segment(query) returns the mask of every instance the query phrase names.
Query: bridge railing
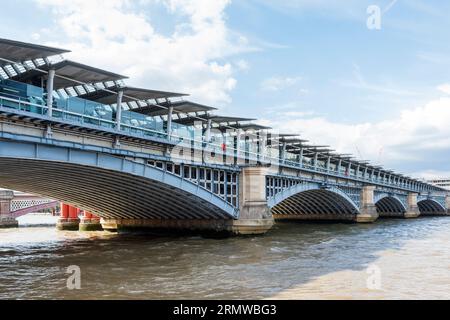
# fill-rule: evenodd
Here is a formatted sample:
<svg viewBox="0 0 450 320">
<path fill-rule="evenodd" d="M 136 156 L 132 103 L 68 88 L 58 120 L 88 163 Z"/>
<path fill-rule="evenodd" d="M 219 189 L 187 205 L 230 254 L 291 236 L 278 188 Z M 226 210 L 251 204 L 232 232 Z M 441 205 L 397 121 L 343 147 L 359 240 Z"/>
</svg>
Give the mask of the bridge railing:
<svg viewBox="0 0 450 320">
<path fill-rule="evenodd" d="M 246 163 L 262 163 L 287 166 L 298 169 L 346 179 L 351 179 L 363 182 L 375 183 L 415 191 L 420 191 L 419 187 L 396 182 L 387 181 L 383 178 L 372 175 L 356 174 L 354 169 L 350 173 L 347 169 L 337 166 L 333 169 L 312 163 L 309 158 L 297 159 L 282 159 L 274 155 L 280 152 L 267 147 L 264 152 L 255 152 L 251 146 L 245 144 L 238 149 L 213 142 L 205 142 L 203 135 L 199 140 L 188 127 L 179 126 L 179 133 L 187 128 L 186 134 L 175 134 L 168 135 L 162 122 L 135 112 L 127 111 L 120 129 L 125 134 L 129 133 L 144 137 L 156 137 L 166 139 L 170 142 L 186 148 L 207 149 L 213 153 L 219 158 L 226 159 L 235 159 L 232 164 L 236 164 L 239 158 Z M 53 109 L 53 118 L 96 126 L 100 128 L 114 129 L 116 125 L 111 107 L 79 98 L 72 97 L 67 99 L 55 99 L 55 105 Z M 44 116 L 48 114 L 48 108 L 39 97 L 30 97 L 26 98 L 7 92 L 3 88 L 0 92 L 0 106 L 10 109 L 33 113 Z"/>
</svg>

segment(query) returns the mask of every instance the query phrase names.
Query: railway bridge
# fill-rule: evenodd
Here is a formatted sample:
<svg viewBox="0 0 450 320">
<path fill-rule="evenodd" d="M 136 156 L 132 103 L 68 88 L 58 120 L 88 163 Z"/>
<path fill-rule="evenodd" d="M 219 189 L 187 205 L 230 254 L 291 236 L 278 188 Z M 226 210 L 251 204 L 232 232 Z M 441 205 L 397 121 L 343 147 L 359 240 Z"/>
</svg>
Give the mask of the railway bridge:
<svg viewBox="0 0 450 320">
<path fill-rule="evenodd" d="M 298 135 L 274 133 L 270 128 L 254 123 L 254 119 L 216 115 L 216 108 L 188 101 L 185 94 L 131 87 L 124 83 L 125 76 L 60 58 L 65 50 L 9 40 L 0 40 L 0 186 L 58 200 L 64 204 L 59 228 L 72 228 L 77 219 L 64 205 L 83 210 L 99 218 L 104 230 L 138 229 L 169 229 L 223 232 L 235 234 L 260 234 L 270 229 L 275 220 L 330 220 L 369 223 L 381 217 L 414 218 L 420 215 L 447 215 L 450 207 L 450 198 L 445 190 L 370 163 L 337 153 L 329 147 L 312 145 Z M 10 206 L 8 196 L 0 195 L 2 220 L 13 219 L 5 208 Z"/>
<path fill-rule="evenodd" d="M 51 210 L 55 213 L 58 206 L 60 205 L 58 201 L 44 198 L 31 194 L 20 192 L 15 192 L 10 190 L 0 189 L 0 201 L 2 201 L 2 215 L 0 218 L 0 227 L 3 226 L 14 227 L 18 226 L 17 218 L 32 213 L 36 213 L 45 210 Z"/>
</svg>

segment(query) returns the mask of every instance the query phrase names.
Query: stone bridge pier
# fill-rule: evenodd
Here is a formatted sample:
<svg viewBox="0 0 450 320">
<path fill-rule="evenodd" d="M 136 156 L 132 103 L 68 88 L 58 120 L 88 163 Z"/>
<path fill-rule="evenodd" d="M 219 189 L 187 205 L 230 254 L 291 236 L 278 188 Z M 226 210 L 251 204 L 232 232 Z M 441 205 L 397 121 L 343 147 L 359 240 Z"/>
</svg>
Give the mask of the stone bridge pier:
<svg viewBox="0 0 450 320">
<path fill-rule="evenodd" d="M 450 195 L 447 195 L 445 199 L 446 214 L 449 215 L 450 215 Z"/>
<path fill-rule="evenodd" d="M 379 196 L 379 200 L 375 202 L 375 196 L 376 188 L 373 186 L 364 186 L 361 192 L 361 201 L 360 210 L 356 217 L 356 221 L 362 223 L 373 222 L 380 217 L 407 218 L 416 218 L 420 215 L 420 211 L 418 203 L 418 194 L 410 192 L 406 196 L 406 203 L 404 203 L 397 197 L 393 195 L 383 194 Z"/>
<path fill-rule="evenodd" d="M 235 218 L 220 218 L 200 219 L 196 218 L 172 219 L 136 219 L 132 220 L 118 219 L 102 219 L 101 223 L 104 230 L 112 231 L 121 230 L 129 231 L 140 229 L 151 231 L 166 231 L 170 230 L 175 231 L 209 234 L 244 235 L 254 235 L 263 234 L 272 228 L 274 221 L 270 209 L 267 204 L 265 179 L 268 168 L 264 167 L 243 167 L 238 179 L 239 201 L 238 207 L 239 211 L 239 216 Z M 208 212 L 214 214 L 216 209 L 211 207 Z"/>
<path fill-rule="evenodd" d="M 407 206 L 406 211 L 404 215 L 405 218 L 415 218 L 419 217 L 420 213 L 419 207 L 418 204 L 418 194 L 416 193 L 409 193 L 407 197 Z"/>
<path fill-rule="evenodd" d="M 271 211 L 268 205 L 266 194 L 266 176 L 270 169 L 266 167 L 247 167 L 242 169 L 239 182 L 240 190 L 239 199 L 240 197 L 240 215 L 239 219 L 234 221 L 233 226 L 234 233 L 239 234 L 261 234 L 266 232 L 273 227 L 274 221 Z"/>
<path fill-rule="evenodd" d="M 362 188 L 360 199 L 360 210 L 356 217 L 356 222 L 361 223 L 371 223 L 377 220 L 379 216 L 374 200 L 374 196 L 375 186 L 366 186 Z"/>
<path fill-rule="evenodd" d="M 0 191 L 0 228 L 14 228 L 18 227 L 18 223 L 16 219 L 11 215 L 11 202 L 14 197 L 14 192 L 12 191 L 11 191 L 4 190 Z"/>
</svg>

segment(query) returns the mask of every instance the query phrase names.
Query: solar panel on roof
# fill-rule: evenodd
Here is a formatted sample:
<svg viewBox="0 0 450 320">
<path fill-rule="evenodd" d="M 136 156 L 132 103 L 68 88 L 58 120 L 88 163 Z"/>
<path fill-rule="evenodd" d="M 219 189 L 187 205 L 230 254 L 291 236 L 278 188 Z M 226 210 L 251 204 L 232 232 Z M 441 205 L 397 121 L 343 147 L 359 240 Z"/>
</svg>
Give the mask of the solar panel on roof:
<svg viewBox="0 0 450 320">
<path fill-rule="evenodd" d="M 0 58 L 4 59 L 6 60 L 0 60 L 0 67 L 11 63 L 10 61 L 15 63 L 19 63 L 23 62 L 27 60 L 32 60 L 45 58 L 66 53 L 71 51 L 62 49 L 28 43 L 11 40 L 7 39 L 0 39 Z"/>
</svg>

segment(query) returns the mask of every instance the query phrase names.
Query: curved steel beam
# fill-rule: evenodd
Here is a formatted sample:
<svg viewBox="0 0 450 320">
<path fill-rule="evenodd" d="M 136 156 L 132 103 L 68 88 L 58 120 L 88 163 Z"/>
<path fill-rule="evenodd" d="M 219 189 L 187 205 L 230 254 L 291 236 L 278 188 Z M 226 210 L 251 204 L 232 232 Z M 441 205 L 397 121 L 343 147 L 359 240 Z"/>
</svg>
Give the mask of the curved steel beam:
<svg viewBox="0 0 450 320">
<path fill-rule="evenodd" d="M 441 215 L 446 213 L 446 209 L 438 202 L 432 199 L 427 199 L 418 202 L 419 210 L 421 214 L 426 215 L 432 215 L 436 214 L 437 215 Z"/>
<path fill-rule="evenodd" d="M 0 185 L 12 189 L 28 192 L 63 201 L 105 218 L 144 219 L 237 219 L 239 215 L 238 210 L 221 198 L 193 183 L 173 174 L 133 161 L 99 152 L 94 152 L 28 143 L 20 143 L 0 140 Z"/>
<path fill-rule="evenodd" d="M 375 199 L 375 204 L 377 208 L 377 210 L 380 214 L 385 213 L 394 213 L 403 214 L 407 212 L 407 209 L 403 203 L 399 198 L 394 195 L 384 194 L 380 194 L 382 195 L 378 195 Z"/>
<path fill-rule="evenodd" d="M 334 192 L 329 190 L 321 189 L 316 188 L 316 189 L 305 190 L 290 196 L 276 204 L 272 208 L 272 213 L 279 215 L 305 215 L 303 216 L 311 215 L 336 217 L 348 215 L 357 215 L 359 211 L 355 204 L 351 202 L 340 194 Z M 278 197 L 280 200 L 282 197 Z"/>
<path fill-rule="evenodd" d="M 326 190 L 333 193 L 338 195 L 345 199 L 344 203 L 350 203 L 353 208 L 359 211 L 358 205 L 346 194 L 342 191 L 336 188 L 326 189 L 321 189 L 318 184 L 312 183 L 305 183 L 301 184 L 298 184 L 291 187 L 285 189 L 278 193 L 274 196 L 268 198 L 268 206 L 273 209 L 275 206 L 293 196 L 302 192 L 313 190 Z"/>
<path fill-rule="evenodd" d="M 31 213 L 35 213 L 44 210 L 57 208 L 60 203 L 61 202 L 55 201 L 52 202 L 44 203 L 17 210 L 10 213 L 12 217 L 17 218 L 24 216 Z"/>
</svg>

